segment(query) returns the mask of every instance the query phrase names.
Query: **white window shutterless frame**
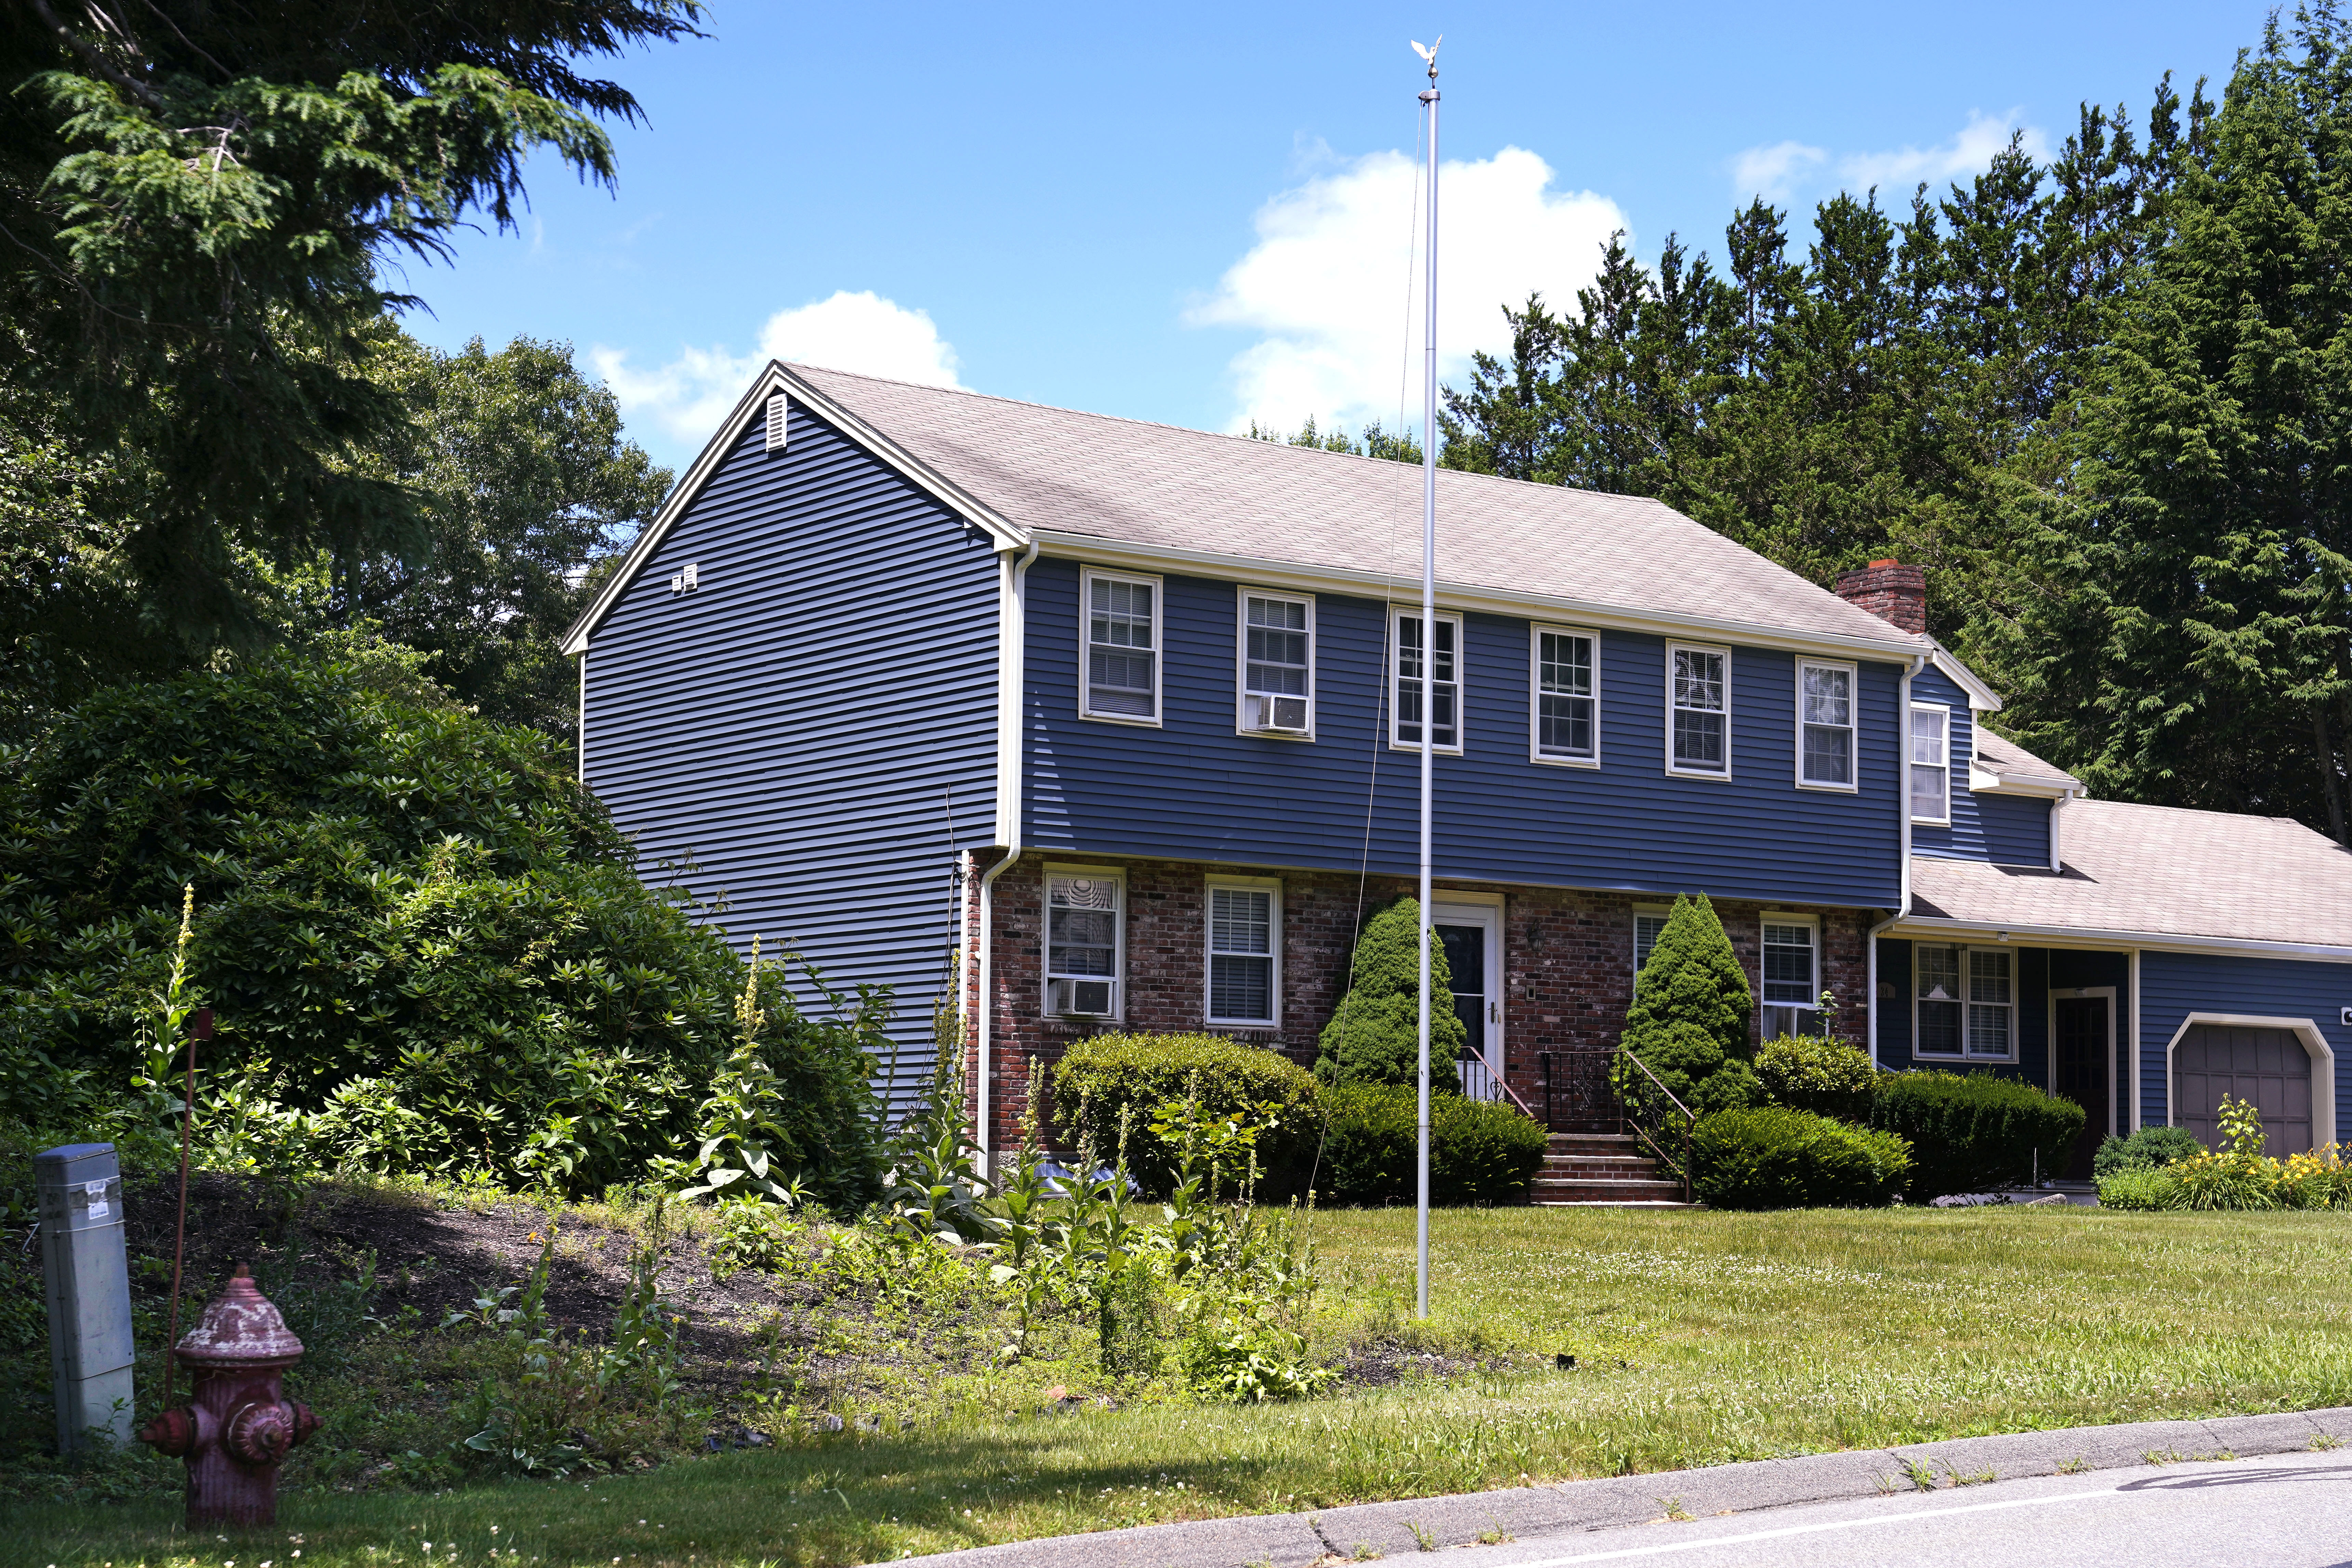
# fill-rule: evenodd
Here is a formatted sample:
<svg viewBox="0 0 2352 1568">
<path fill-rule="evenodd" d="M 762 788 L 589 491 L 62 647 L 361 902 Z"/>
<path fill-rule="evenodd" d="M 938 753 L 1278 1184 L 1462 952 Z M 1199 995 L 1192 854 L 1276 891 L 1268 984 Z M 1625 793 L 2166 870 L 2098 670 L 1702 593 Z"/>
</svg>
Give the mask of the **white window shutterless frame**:
<svg viewBox="0 0 2352 1568">
<path fill-rule="evenodd" d="M 1671 909 L 1664 906 L 1635 905 L 1633 914 L 1633 967 L 1636 981 L 1651 955 L 1671 915 Z"/>
<path fill-rule="evenodd" d="M 1080 588 L 1080 714 L 1081 718 L 1152 726 L 1160 725 L 1164 616 L 1163 583 L 1157 577 L 1109 573 L 1090 568 L 1082 568 Z"/>
<path fill-rule="evenodd" d="M 1278 1024 L 1280 1013 L 1281 885 L 1277 879 L 1214 878 L 1207 882 L 1207 962 L 1205 1016 L 1210 1025 L 1272 1027 Z"/>
<path fill-rule="evenodd" d="M 1588 767 L 1600 765 L 1599 637 L 1594 632 L 1536 624 L 1530 626 L 1530 757 L 1538 763 Z"/>
<path fill-rule="evenodd" d="M 1244 588 L 1237 590 L 1237 732 L 1281 739 L 1313 741 L 1315 715 L 1315 601 L 1313 596 Z M 1277 699 L 1296 699 L 1304 724 L 1296 730 L 1283 722 L 1293 715 L 1275 706 Z"/>
<path fill-rule="evenodd" d="M 1915 703 L 1909 711 L 1906 742 L 1906 768 L 1911 816 L 1914 823 L 1933 826 L 1949 826 L 1950 815 L 1949 710 L 1948 705 Z"/>
<path fill-rule="evenodd" d="M 1124 883 L 1121 873 L 1108 868 L 1049 866 L 1046 870 L 1046 939 L 1044 1009 L 1048 1016 L 1118 1018 L 1123 1011 Z"/>
<path fill-rule="evenodd" d="M 1666 772 L 1674 775 L 1728 779 L 1732 776 L 1730 724 L 1731 711 L 1731 657 L 1729 648 L 1671 642 L 1666 645 Z"/>
<path fill-rule="evenodd" d="M 1759 1037 L 1766 1039 L 1817 1033 L 1821 1026 L 1819 1008 L 1821 979 L 1819 917 L 1768 910 L 1761 918 Z"/>
<path fill-rule="evenodd" d="M 1797 787 L 1853 793 L 1856 789 L 1857 751 L 1857 666 L 1801 658 L 1797 661 Z"/>
<path fill-rule="evenodd" d="M 2017 1060 L 2015 950 L 1921 942 L 1914 944 L 1914 1056 L 1927 1058 L 2001 1061 Z"/>
<path fill-rule="evenodd" d="M 1391 746 L 1419 751 L 1423 696 L 1423 632 L 1419 612 L 1399 609 L 1392 614 L 1391 634 L 1392 655 L 1391 689 Z M 1434 710 L 1433 750 L 1447 754 L 1462 754 L 1462 623 L 1460 616 L 1440 612 L 1436 617 L 1435 656 L 1427 683 Z"/>
</svg>

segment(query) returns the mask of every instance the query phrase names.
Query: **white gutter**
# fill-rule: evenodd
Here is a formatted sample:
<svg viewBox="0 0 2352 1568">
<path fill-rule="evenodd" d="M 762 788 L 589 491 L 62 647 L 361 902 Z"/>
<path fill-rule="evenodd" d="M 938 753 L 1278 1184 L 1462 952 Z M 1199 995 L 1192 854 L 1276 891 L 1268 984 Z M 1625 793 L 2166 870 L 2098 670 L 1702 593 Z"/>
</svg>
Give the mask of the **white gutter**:
<svg viewBox="0 0 2352 1568">
<path fill-rule="evenodd" d="M 2007 925 L 1940 917 L 1907 916 L 1903 935 L 1916 933 L 1937 940 L 1989 935 L 1996 940 L 2030 939 L 2034 945 L 2088 950 L 2141 949 L 2193 955 L 2229 956 L 2271 956 L 2313 962 L 2352 963 L 2352 947 L 2070 926 Z"/>
<path fill-rule="evenodd" d="M 1899 685 L 1897 792 L 1900 804 L 1900 888 L 1898 908 L 1866 931 L 1866 1022 L 1868 1057 L 1874 1068 L 1879 1068 L 1878 1028 L 1879 994 L 1877 942 L 1881 933 L 1907 916 L 1912 902 L 1911 870 L 1913 824 L 1908 780 L 1911 740 L 1910 715 L 1912 680 L 1924 668 L 1929 656 L 1914 654 L 1902 673 Z"/>
<path fill-rule="evenodd" d="M 992 889 L 997 879 L 1018 860 L 1022 847 L 1024 766 L 1022 719 L 1025 684 L 1025 574 L 1039 553 L 1034 540 L 1016 560 L 1011 548 L 1000 552 L 1000 608 L 997 736 L 996 839 L 1005 852 L 981 878 L 980 889 L 977 1026 L 975 1029 L 977 1142 L 983 1173 L 993 1179 L 996 1163 L 992 1130 L 992 1018 L 995 1009 L 992 984 Z"/>
</svg>

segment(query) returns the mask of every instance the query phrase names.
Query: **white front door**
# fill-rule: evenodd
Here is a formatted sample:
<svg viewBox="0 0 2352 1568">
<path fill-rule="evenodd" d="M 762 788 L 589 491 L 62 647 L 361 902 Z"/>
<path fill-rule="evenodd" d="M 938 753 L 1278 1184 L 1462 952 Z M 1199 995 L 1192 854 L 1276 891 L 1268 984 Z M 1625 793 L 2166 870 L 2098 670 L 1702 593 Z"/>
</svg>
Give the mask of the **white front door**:
<svg viewBox="0 0 2352 1568">
<path fill-rule="evenodd" d="M 1467 1052 L 1457 1067 L 1462 1092 L 1476 1099 L 1500 1098 L 1496 1085 L 1504 1072 L 1501 909 L 1496 904 L 1448 902 L 1433 898 L 1431 916 L 1437 938 L 1443 944 L 1451 975 L 1455 1012 L 1466 1028 Z M 1443 1070 L 1441 1064 L 1432 1062 L 1433 1076 Z"/>
</svg>

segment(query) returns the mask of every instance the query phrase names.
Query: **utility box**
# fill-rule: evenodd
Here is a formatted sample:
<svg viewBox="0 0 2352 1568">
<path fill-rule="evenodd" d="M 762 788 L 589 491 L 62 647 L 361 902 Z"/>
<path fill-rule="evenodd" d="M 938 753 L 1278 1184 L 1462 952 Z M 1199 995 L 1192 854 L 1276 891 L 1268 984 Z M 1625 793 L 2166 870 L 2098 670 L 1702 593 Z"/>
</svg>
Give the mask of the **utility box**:
<svg viewBox="0 0 2352 1568">
<path fill-rule="evenodd" d="M 116 1150 L 110 1142 L 64 1145 L 39 1152 L 35 1159 L 59 1451 L 69 1454 L 90 1445 L 94 1429 L 110 1434 L 118 1445 L 131 1436 L 133 1348 L 121 1181 Z"/>
</svg>

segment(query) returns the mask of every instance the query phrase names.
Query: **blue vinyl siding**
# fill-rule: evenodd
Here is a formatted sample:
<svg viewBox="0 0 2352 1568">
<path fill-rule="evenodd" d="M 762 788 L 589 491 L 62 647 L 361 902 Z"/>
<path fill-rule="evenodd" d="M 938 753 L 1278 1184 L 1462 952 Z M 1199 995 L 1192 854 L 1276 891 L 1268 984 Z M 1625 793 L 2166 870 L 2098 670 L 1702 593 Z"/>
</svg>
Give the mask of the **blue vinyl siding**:
<svg viewBox="0 0 2352 1568">
<path fill-rule="evenodd" d="M 1600 769 L 1557 768 L 1529 762 L 1529 623 L 1475 614 L 1465 624 L 1465 755 L 1437 759 L 1435 856 L 1441 876 L 1525 883 L 1891 909 L 1900 897 L 1896 665 L 1861 664 L 1858 795 L 1794 788 L 1794 655 L 1738 647 L 1732 658 L 1732 782 L 1664 775 L 1664 642 L 1657 637 L 1601 633 Z M 1026 678 L 1027 842 L 1045 849 L 1353 871 L 1365 859 L 1377 874 L 1411 875 L 1415 864 L 1418 756 L 1387 746 L 1382 693 L 1385 610 L 1380 601 L 1329 594 L 1317 596 L 1316 741 L 1311 743 L 1235 734 L 1236 587 L 1232 582 L 1166 577 L 1162 729 L 1078 720 L 1078 565 L 1041 558 L 1027 573 L 1030 636 Z"/>
<path fill-rule="evenodd" d="M 1949 745 L 1952 766 L 1950 826 L 1914 825 L 1913 852 L 1929 858 L 1988 860 L 1997 864 L 2047 866 L 2049 858 L 2049 802 L 2041 799 L 1977 793 L 1969 788 L 1968 761 L 1974 752 L 1974 724 L 1966 692 L 1938 668 L 1929 665 L 1912 679 L 1913 701 L 1950 705 Z"/>
<path fill-rule="evenodd" d="M 584 778 L 638 846 L 640 875 L 728 897 L 718 921 L 741 950 L 759 933 L 767 954 L 787 946 L 817 964 L 836 989 L 866 982 L 897 988 L 900 1082 L 919 1082 L 930 1055 L 929 1004 L 942 983 L 953 928 L 951 832 L 958 847 L 984 847 L 993 837 L 997 565 L 987 539 L 796 406 L 785 453 L 767 454 L 756 421 L 596 631 L 587 658 Z M 699 589 L 673 596 L 670 578 L 688 562 L 698 564 Z M 691 855 L 693 869 L 662 869 Z"/>
<path fill-rule="evenodd" d="M 2163 1124 L 2167 1118 L 2167 1048 L 2191 1012 L 2308 1019 L 2316 1025 L 2335 1054 L 2337 1129 L 2314 1128 L 2315 1144 L 2340 1139 L 2346 1106 L 2352 1101 L 2352 1030 L 2340 1024 L 2341 1008 L 2352 1005 L 2352 964 L 2255 957 L 2193 955 L 2143 951 L 2140 962 L 2140 1119 L 2143 1125 Z"/>
</svg>

